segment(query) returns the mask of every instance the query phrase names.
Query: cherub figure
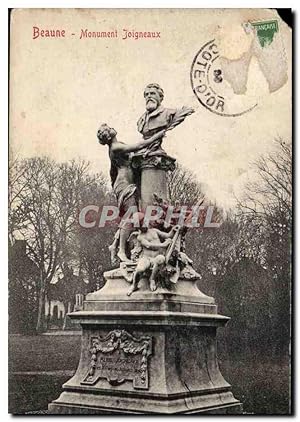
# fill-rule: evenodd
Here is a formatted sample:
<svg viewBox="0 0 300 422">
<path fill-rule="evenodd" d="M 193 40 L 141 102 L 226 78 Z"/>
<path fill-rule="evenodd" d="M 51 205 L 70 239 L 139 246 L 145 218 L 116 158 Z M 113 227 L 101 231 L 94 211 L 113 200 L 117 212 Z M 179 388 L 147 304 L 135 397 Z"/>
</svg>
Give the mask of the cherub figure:
<svg viewBox="0 0 300 422">
<path fill-rule="evenodd" d="M 137 240 L 141 246 L 142 251 L 138 260 L 136 269 L 133 275 L 133 280 L 131 288 L 127 294 L 129 296 L 138 289 L 138 284 L 142 276 L 151 270 L 150 277 L 150 290 L 154 292 L 157 288 L 156 279 L 159 271 L 166 261 L 165 255 L 166 249 L 172 242 L 172 238 L 178 227 L 173 227 L 171 231 L 167 233 L 152 227 L 145 227 L 141 226 L 139 235 L 137 236 Z"/>
</svg>

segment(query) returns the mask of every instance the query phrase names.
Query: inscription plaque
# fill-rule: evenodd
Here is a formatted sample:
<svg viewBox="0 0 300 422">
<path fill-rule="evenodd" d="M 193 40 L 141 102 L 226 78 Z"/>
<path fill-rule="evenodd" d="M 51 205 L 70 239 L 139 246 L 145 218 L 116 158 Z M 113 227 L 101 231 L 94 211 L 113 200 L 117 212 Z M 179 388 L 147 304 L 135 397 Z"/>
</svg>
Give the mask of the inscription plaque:
<svg viewBox="0 0 300 422">
<path fill-rule="evenodd" d="M 81 384 L 94 385 L 101 378 L 105 378 L 111 385 L 115 386 L 120 384 L 127 380 L 132 380 L 134 389 L 148 389 L 149 384 L 148 369 L 148 359 L 152 352 L 152 339 L 147 336 L 143 336 L 138 339 L 124 330 L 113 330 L 104 337 L 99 336 L 91 338 L 91 349 L 90 347 L 91 359 L 90 366 L 87 374 Z"/>
</svg>

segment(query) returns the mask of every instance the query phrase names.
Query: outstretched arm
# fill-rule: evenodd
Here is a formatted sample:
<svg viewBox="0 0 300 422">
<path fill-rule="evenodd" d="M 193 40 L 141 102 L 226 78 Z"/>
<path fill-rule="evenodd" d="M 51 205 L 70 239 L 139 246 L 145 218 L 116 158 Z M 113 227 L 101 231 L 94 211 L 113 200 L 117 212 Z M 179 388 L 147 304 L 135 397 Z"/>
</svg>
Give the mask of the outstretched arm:
<svg viewBox="0 0 300 422">
<path fill-rule="evenodd" d="M 150 138 L 146 140 L 141 141 L 135 144 L 131 145 L 120 143 L 116 143 L 113 147 L 114 152 L 122 152 L 126 153 L 135 152 L 149 145 L 155 141 L 162 138 L 165 134 L 165 130 L 161 130 L 161 131 L 157 133 Z"/>
<path fill-rule="evenodd" d="M 177 109 L 170 120 L 169 124 L 166 130 L 167 131 L 172 129 L 183 122 L 184 121 L 186 117 L 190 116 L 191 114 L 195 112 L 195 111 L 193 108 L 184 106 L 180 109 Z"/>
</svg>

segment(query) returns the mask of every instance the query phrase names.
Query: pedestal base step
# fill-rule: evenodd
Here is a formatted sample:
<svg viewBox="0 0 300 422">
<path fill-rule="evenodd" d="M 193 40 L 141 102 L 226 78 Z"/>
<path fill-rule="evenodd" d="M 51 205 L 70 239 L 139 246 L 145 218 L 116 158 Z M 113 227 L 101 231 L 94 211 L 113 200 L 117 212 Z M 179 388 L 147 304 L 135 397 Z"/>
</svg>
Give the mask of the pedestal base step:
<svg viewBox="0 0 300 422">
<path fill-rule="evenodd" d="M 199 414 L 242 414 L 242 404 L 237 400 L 233 396 L 230 392 L 215 394 L 209 394 L 198 396 L 188 396 L 179 398 L 159 400 L 147 398 L 137 398 L 122 396 L 111 396 L 64 392 L 57 401 L 52 402 L 49 406 L 49 414 L 70 414 L 74 415 L 87 414 Z"/>
</svg>

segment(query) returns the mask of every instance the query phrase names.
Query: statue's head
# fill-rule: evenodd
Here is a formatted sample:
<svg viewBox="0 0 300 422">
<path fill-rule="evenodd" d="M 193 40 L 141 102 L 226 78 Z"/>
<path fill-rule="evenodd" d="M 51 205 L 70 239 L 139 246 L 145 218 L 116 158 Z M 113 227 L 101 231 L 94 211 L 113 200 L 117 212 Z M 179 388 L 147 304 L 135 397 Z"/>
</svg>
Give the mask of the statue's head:
<svg viewBox="0 0 300 422">
<path fill-rule="evenodd" d="M 97 135 L 98 139 L 100 144 L 105 145 L 110 145 L 113 139 L 116 137 L 117 133 L 115 129 L 110 127 L 105 123 L 103 124 L 102 124 L 98 130 Z"/>
<path fill-rule="evenodd" d="M 156 83 L 152 83 L 147 85 L 144 91 L 144 96 L 146 103 L 146 110 L 150 112 L 153 111 L 158 108 L 161 103 L 163 100 L 164 96 L 164 92 L 160 85 Z"/>
</svg>

